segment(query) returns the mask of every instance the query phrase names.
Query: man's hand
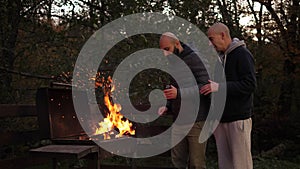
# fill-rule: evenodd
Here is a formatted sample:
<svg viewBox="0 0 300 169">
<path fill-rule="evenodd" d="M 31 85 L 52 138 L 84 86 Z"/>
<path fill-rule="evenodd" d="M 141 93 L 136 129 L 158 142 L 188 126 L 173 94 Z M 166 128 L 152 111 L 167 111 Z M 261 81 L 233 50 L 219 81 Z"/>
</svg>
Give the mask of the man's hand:
<svg viewBox="0 0 300 169">
<path fill-rule="evenodd" d="M 177 97 L 177 89 L 173 86 L 171 84 L 171 88 L 170 89 L 166 89 L 164 90 L 164 94 L 166 99 L 176 99 Z"/>
<path fill-rule="evenodd" d="M 164 106 L 159 108 L 157 113 L 160 115 L 162 115 L 168 111 L 168 108 Z"/>
<path fill-rule="evenodd" d="M 210 84 L 207 84 L 201 87 L 200 92 L 200 94 L 207 95 L 213 92 L 217 92 L 219 88 L 219 84 L 213 81 L 209 80 L 208 79 L 209 83 Z"/>
</svg>

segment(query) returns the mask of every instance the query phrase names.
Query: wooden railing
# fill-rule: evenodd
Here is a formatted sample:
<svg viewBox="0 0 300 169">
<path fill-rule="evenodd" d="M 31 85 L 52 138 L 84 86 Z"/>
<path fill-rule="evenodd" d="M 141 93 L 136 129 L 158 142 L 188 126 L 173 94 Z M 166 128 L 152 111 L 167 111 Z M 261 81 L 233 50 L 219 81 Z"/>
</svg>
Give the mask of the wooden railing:
<svg viewBox="0 0 300 169">
<path fill-rule="evenodd" d="M 2 136 L 0 140 L 0 146 L 5 145 L 20 144 L 25 143 L 29 141 L 35 141 L 39 140 L 39 131 L 38 129 L 26 131 L 15 131 L 11 128 L 14 126 L 6 126 L 8 128 L 2 128 L 5 127 L 5 126 L 1 126 L 0 131 Z M 36 106 L 34 105 L 0 105 L 0 120 L 10 119 L 11 120 L 15 118 L 19 118 L 19 119 L 28 117 L 32 117 L 36 118 L 37 117 Z M 18 126 L 19 130 L 20 126 Z"/>
<path fill-rule="evenodd" d="M 0 163 L 0 169 L 22 169 L 26 168 L 30 166 L 44 163 L 50 160 L 39 158 L 32 159 L 29 155 L 25 148 L 22 153 L 18 152 L 20 148 L 18 147 L 25 147 L 30 148 L 28 145 L 33 144 L 40 141 L 39 132 L 38 128 L 36 129 L 28 129 L 22 130 L 22 126 L 17 126 L 18 124 L 14 124 L 15 126 L 4 126 L 3 122 L 9 123 L 11 121 L 17 121 L 13 119 L 17 119 L 18 123 L 22 123 L 22 120 L 28 118 L 32 117 L 34 122 L 34 119 L 36 119 L 36 126 L 37 124 L 37 114 L 35 105 L 0 105 L 0 120 L 1 124 L 0 132 L 1 136 L 0 143 L 0 152 L 1 156 Z M 8 153 L 6 149 L 11 149 Z M 17 131 L 13 129 L 17 127 Z"/>
</svg>

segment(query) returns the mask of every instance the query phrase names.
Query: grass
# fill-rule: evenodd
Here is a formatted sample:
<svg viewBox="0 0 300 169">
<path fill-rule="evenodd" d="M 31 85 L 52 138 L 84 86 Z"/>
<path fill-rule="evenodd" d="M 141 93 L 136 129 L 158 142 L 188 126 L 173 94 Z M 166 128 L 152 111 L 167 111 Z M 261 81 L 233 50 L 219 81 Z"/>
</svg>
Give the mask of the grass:
<svg viewBox="0 0 300 169">
<path fill-rule="evenodd" d="M 272 159 L 261 159 L 259 160 L 254 160 L 254 169 L 300 169 L 300 164 L 282 160 Z M 141 159 L 136 161 L 136 166 L 143 167 L 141 166 L 150 167 L 166 167 L 171 166 L 171 164 L 166 166 L 161 164 L 164 163 L 171 161 L 168 158 L 166 162 L 164 158 L 159 160 L 154 158 L 152 159 Z M 217 163 L 214 161 L 207 161 L 207 169 L 217 169 Z M 27 169 L 51 169 L 50 165 L 45 165 L 41 166 L 37 166 L 29 168 Z M 58 166 L 58 169 L 69 169 L 69 167 L 68 163 L 63 163 Z M 120 164 L 116 162 L 112 162 L 108 163 L 106 162 L 102 164 L 109 165 L 129 165 L 127 164 Z M 73 167 L 76 168 L 76 167 L 77 166 Z M 164 161 L 159 161 L 162 160 Z"/>
<path fill-rule="evenodd" d="M 276 158 L 262 158 L 256 159 L 253 161 L 254 165 L 254 169 L 300 169 L 300 165 L 299 160 L 300 162 L 300 156 L 293 159 L 290 160 L 292 161 L 283 160 Z M 149 167 L 170 167 L 172 166 L 171 161 L 169 157 L 150 157 L 152 158 L 139 159 L 135 159 L 134 161 L 135 165 L 140 167 L 144 166 Z M 123 160 L 122 159 L 121 157 L 118 157 L 119 159 L 115 161 L 108 160 L 103 161 L 103 164 L 110 165 L 128 165 L 128 162 L 122 163 L 127 159 L 123 159 L 124 160 L 123 162 L 119 162 Z M 207 162 L 207 169 L 216 169 L 218 168 L 216 159 L 208 157 Z"/>
<path fill-rule="evenodd" d="M 253 155 L 253 159 L 254 169 L 300 169 L 300 158 L 299 149 L 300 145 L 297 144 L 297 142 L 289 142 L 289 145 L 285 151 L 275 156 L 271 155 L 272 156 L 264 156 L 257 153 Z M 135 159 L 127 158 L 119 156 L 115 156 L 102 160 L 101 164 L 105 166 L 126 166 L 149 167 L 172 167 L 171 159 L 169 154 L 162 156 L 156 156 L 147 158 Z M 207 146 L 207 169 L 218 169 L 217 158 L 217 153 L 215 144 L 213 139 L 210 139 Z M 80 161 L 72 160 L 63 160 L 59 162 L 58 169 L 69 169 L 70 167 L 75 169 L 84 167 L 86 164 L 86 160 L 78 160 Z M 28 168 L 26 169 L 51 169 L 50 164 L 48 165 L 39 166 Z"/>
</svg>

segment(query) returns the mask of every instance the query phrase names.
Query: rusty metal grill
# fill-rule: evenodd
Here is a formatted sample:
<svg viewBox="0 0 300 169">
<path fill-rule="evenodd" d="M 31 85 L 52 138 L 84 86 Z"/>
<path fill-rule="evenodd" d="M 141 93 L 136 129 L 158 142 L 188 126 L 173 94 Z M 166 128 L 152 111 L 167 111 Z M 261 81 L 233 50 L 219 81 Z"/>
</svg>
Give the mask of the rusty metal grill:
<svg viewBox="0 0 300 169">
<path fill-rule="evenodd" d="M 81 126 L 76 115 L 73 103 L 72 94 L 72 90 L 64 88 L 39 88 L 37 92 L 36 102 L 39 121 L 40 132 L 42 139 L 50 139 L 53 143 L 58 144 L 96 144 L 90 139 L 95 139 L 102 140 L 106 144 L 110 144 L 113 142 L 127 142 L 126 137 L 108 140 L 104 140 L 102 135 L 97 135 L 89 137 L 85 132 Z M 91 110 L 91 112 L 84 112 L 88 115 L 94 115 L 90 106 L 88 102 L 87 94 L 82 91 L 77 91 L 75 97 L 86 101 L 81 103 L 80 107 L 82 108 L 82 111 L 87 110 Z M 95 120 L 98 117 L 90 117 L 91 124 L 95 124 Z M 100 105 L 98 108 L 102 109 Z"/>
<path fill-rule="evenodd" d="M 39 125 L 41 133 L 42 138 L 48 138 L 52 140 L 80 140 L 78 139 L 86 140 L 88 139 L 77 118 L 76 113 L 74 109 L 72 97 L 72 93 L 71 89 L 51 88 L 40 88 L 37 92 L 36 103 L 37 101 L 37 109 L 39 121 Z M 84 92 L 78 92 L 78 96 L 83 97 L 87 97 Z M 82 106 L 88 106 L 88 103 L 82 103 Z"/>
</svg>

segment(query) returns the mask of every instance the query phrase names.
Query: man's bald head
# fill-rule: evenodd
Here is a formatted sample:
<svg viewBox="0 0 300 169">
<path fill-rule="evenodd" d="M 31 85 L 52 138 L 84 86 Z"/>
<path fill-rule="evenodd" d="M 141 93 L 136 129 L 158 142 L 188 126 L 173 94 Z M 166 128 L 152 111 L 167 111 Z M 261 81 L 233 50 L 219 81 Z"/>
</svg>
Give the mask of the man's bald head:
<svg viewBox="0 0 300 169">
<path fill-rule="evenodd" d="M 164 38 L 168 38 L 169 40 L 173 42 L 178 41 L 180 40 L 176 37 L 177 36 L 170 32 L 166 32 L 162 34 L 160 38 L 160 41 L 164 39 Z"/>
<path fill-rule="evenodd" d="M 230 34 L 230 32 L 227 26 L 222 23 L 215 23 L 208 29 L 207 34 L 208 37 L 210 41 L 214 46 L 217 51 L 220 52 L 225 52 L 231 43 L 232 41 Z"/>
<path fill-rule="evenodd" d="M 221 23 L 217 23 L 213 24 L 209 29 L 208 32 L 212 32 L 216 34 L 224 33 L 226 35 L 224 36 L 230 37 L 230 32 L 228 28 L 225 24 Z"/>
<path fill-rule="evenodd" d="M 159 45 L 160 43 L 160 49 L 163 49 L 164 51 L 164 55 L 166 56 L 172 53 L 177 54 L 181 53 L 183 51 L 183 47 L 181 45 L 179 40 L 173 33 L 169 32 L 166 32 L 161 35 Z"/>
</svg>

